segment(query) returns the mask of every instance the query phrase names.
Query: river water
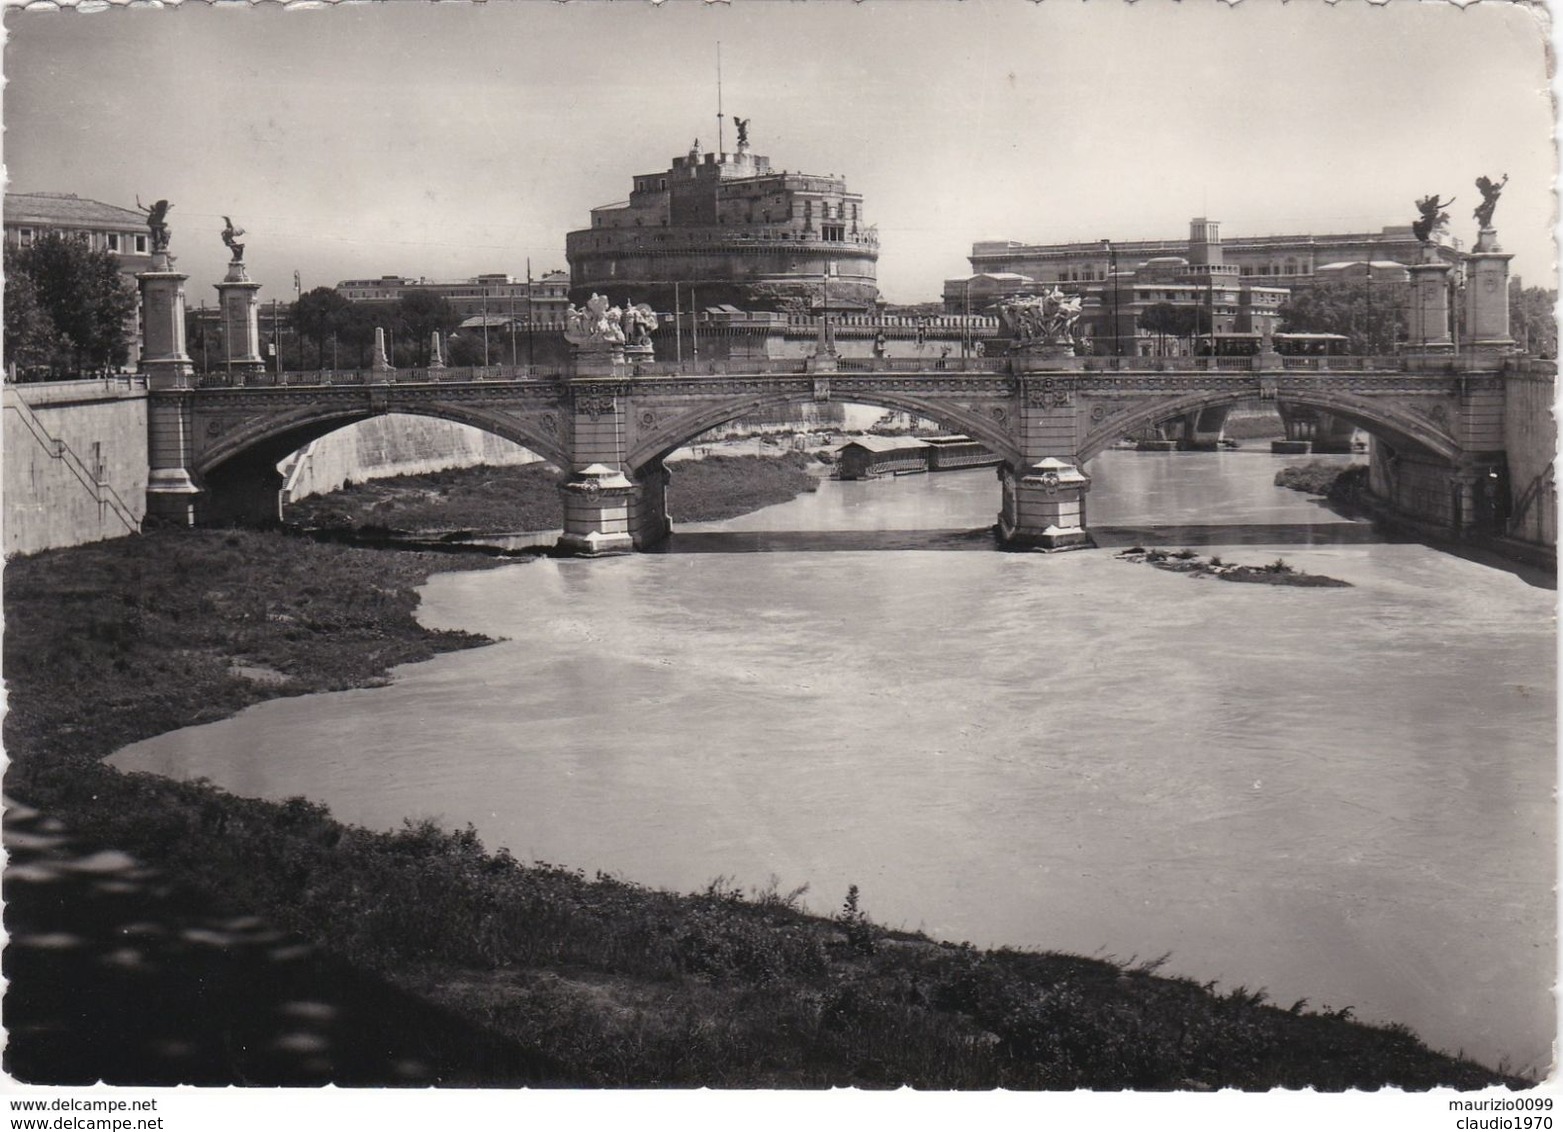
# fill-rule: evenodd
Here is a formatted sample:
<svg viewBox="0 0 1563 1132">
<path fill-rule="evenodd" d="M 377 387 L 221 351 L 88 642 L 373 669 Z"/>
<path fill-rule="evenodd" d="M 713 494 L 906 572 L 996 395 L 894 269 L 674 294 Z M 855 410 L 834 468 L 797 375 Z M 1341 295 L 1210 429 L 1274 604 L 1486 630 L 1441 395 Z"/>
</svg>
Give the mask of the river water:
<svg viewBox="0 0 1563 1132">
<path fill-rule="evenodd" d="M 594 561 L 544 560 L 434 578 L 424 591 L 423 621 L 506 638 L 499 644 L 400 669 L 390 687 L 268 702 L 229 720 L 156 738 L 116 755 L 116 766 L 210 780 L 240 794 L 318 799 L 346 821 L 391 828 L 410 816 L 475 826 L 491 848 L 686 891 L 725 875 L 746 887 L 809 884 L 809 906 L 831 912 L 854 883 L 873 918 L 947 939 L 1149 959 L 1171 952 L 1164 972 L 1267 990 L 1281 1005 L 1351 1006 L 1359 1019 L 1404 1022 L 1433 1046 L 1520 1071 L 1546 1069 L 1554 1031 L 1555 715 L 1554 592 L 1542 577 L 1382 537 L 1270 482 L 1283 459 L 1252 450 L 1194 455 L 1111 451 L 1091 464 L 1090 518 L 1104 548 L 1058 555 L 996 553 L 986 532 L 1000 495 L 992 469 L 866 482 L 825 482 L 818 493 L 729 522 L 681 527 L 667 553 Z M 1352 582 L 1353 589 L 1303 589 L 1219 583 L 1116 560 L 1112 549 L 1142 542 L 1259 564 L 1276 559 Z"/>
</svg>

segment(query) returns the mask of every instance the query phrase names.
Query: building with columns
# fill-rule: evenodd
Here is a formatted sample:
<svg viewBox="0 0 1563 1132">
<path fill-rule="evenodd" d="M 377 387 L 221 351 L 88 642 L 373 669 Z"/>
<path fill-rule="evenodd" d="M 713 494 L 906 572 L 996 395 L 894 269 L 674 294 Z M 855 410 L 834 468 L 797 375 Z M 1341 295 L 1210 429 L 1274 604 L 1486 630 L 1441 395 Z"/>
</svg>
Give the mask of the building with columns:
<svg viewBox="0 0 1563 1132">
<path fill-rule="evenodd" d="M 630 199 L 591 209 L 591 226 L 566 234 L 572 298 L 582 302 L 595 291 L 615 301 L 645 302 L 662 312 L 725 304 L 743 310 L 800 312 L 825 308 L 845 313 L 871 311 L 877 304 L 878 232 L 865 218 L 863 200 L 838 176 L 776 171 L 768 158 L 751 152 L 744 129 L 735 152 L 705 152 L 697 141 L 665 170 L 634 176 Z"/>
</svg>

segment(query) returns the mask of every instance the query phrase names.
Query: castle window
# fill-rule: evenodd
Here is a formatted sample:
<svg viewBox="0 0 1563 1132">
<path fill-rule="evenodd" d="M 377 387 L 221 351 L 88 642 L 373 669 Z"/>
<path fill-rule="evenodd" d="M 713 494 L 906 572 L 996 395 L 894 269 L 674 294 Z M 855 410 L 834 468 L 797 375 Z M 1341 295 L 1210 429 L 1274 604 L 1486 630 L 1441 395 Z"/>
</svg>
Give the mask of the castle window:
<svg viewBox="0 0 1563 1132">
<path fill-rule="evenodd" d="M 143 255 L 146 251 L 146 245 L 147 237 L 143 235 L 135 235 L 135 252 Z"/>
</svg>

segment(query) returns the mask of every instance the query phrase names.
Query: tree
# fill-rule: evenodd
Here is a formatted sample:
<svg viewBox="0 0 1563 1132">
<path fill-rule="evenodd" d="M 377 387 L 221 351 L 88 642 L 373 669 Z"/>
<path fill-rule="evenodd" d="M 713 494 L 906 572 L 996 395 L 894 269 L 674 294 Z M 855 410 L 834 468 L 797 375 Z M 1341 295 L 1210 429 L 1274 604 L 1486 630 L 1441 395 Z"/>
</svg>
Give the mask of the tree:
<svg viewBox="0 0 1563 1132">
<path fill-rule="evenodd" d="M 428 291 L 414 290 L 404 295 L 398 304 L 396 316 L 401 331 L 413 345 L 413 356 L 421 359 L 426 366 L 430 360 L 430 338 L 435 331 L 446 333 L 458 325 L 460 319 L 446 299 Z"/>
<path fill-rule="evenodd" d="M 117 257 L 111 252 L 94 250 L 83 239 L 51 232 L 6 259 L 7 280 L 14 274 L 28 278 L 36 305 L 46 314 L 56 334 L 51 351 L 57 362 L 68 356 L 67 367 L 77 370 L 123 364 L 129 357 L 129 337 L 125 323 L 135 312 L 137 301 L 133 286 L 120 274 Z M 37 333 L 43 324 L 33 321 L 32 332 Z"/>
<path fill-rule="evenodd" d="M 16 263 L 15 249 L 7 245 L 4 251 L 4 351 L 6 359 L 22 374 L 31 374 L 52 366 L 54 350 L 61 337 L 40 301 L 33 280 Z"/>
<path fill-rule="evenodd" d="M 1558 296 L 1557 290 L 1538 287 L 1523 287 L 1516 280 L 1510 287 L 1510 335 L 1525 353 L 1541 358 L 1555 358 L 1557 354 L 1558 327 L 1556 308 Z"/>
<path fill-rule="evenodd" d="M 353 351 L 354 364 L 361 368 L 369 364 L 369 351 L 372 346 L 376 327 L 381 325 L 387 314 L 383 309 L 366 304 L 349 302 L 347 307 L 340 315 L 337 332 L 341 344 Z"/>
<path fill-rule="evenodd" d="M 1339 280 L 1318 283 L 1311 288 L 1295 291 L 1278 311 L 1284 332 L 1341 334 L 1349 339 L 1348 352 L 1361 355 L 1391 354 L 1405 333 L 1403 308 L 1404 284 L 1372 283 L 1366 280 Z"/>
<path fill-rule="evenodd" d="M 346 324 L 351 303 L 332 288 L 322 286 L 302 295 L 293 306 L 292 321 L 301 340 L 306 337 L 314 339 L 317 347 L 317 367 L 324 369 L 325 343 L 332 335 L 340 333 Z"/>
<path fill-rule="evenodd" d="M 1197 334 L 1208 333 L 1211 323 L 1209 311 L 1206 307 L 1183 304 L 1176 305 L 1168 302 L 1159 302 L 1144 309 L 1139 315 L 1138 324 L 1140 328 L 1160 336 L 1187 339 Z"/>
<path fill-rule="evenodd" d="M 451 365 L 460 366 L 484 365 L 484 352 L 482 332 L 478 331 L 464 331 L 452 337 L 449 341 L 450 356 L 446 359 Z"/>
</svg>

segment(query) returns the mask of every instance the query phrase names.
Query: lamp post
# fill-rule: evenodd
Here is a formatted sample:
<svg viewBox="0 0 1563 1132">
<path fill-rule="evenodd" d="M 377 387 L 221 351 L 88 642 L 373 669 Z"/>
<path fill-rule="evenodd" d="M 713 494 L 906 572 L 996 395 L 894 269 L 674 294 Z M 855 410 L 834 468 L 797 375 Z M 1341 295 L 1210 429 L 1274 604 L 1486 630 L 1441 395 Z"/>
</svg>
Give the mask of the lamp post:
<svg viewBox="0 0 1563 1132">
<path fill-rule="evenodd" d="M 1367 268 L 1365 282 L 1367 317 L 1367 328 L 1366 343 L 1369 354 L 1377 354 L 1378 335 L 1373 316 L 1373 293 L 1374 247 L 1370 244 L 1368 249 Z"/>
<path fill-rule="evenodd" d="M 962 345 L 962 360 L 969 358 L 971 341 L 970 311 L 969 294 L 972 280 L 969 276 L 964 282 L 963 297 L 963 322 Z"/>
<path fill-rule="evenodd" d="M 1116 254 L 1110 239 L 1103 239 L 1101 242 L 1108 255 L 1108 270 L 1107 283 L 1110 290 L 1112 329 L 1112 355 L 1116 357 L 1121 354 L 1119 327 L 1118 289 L 1115 278 L 1116 272 Z"/>
</svg>

